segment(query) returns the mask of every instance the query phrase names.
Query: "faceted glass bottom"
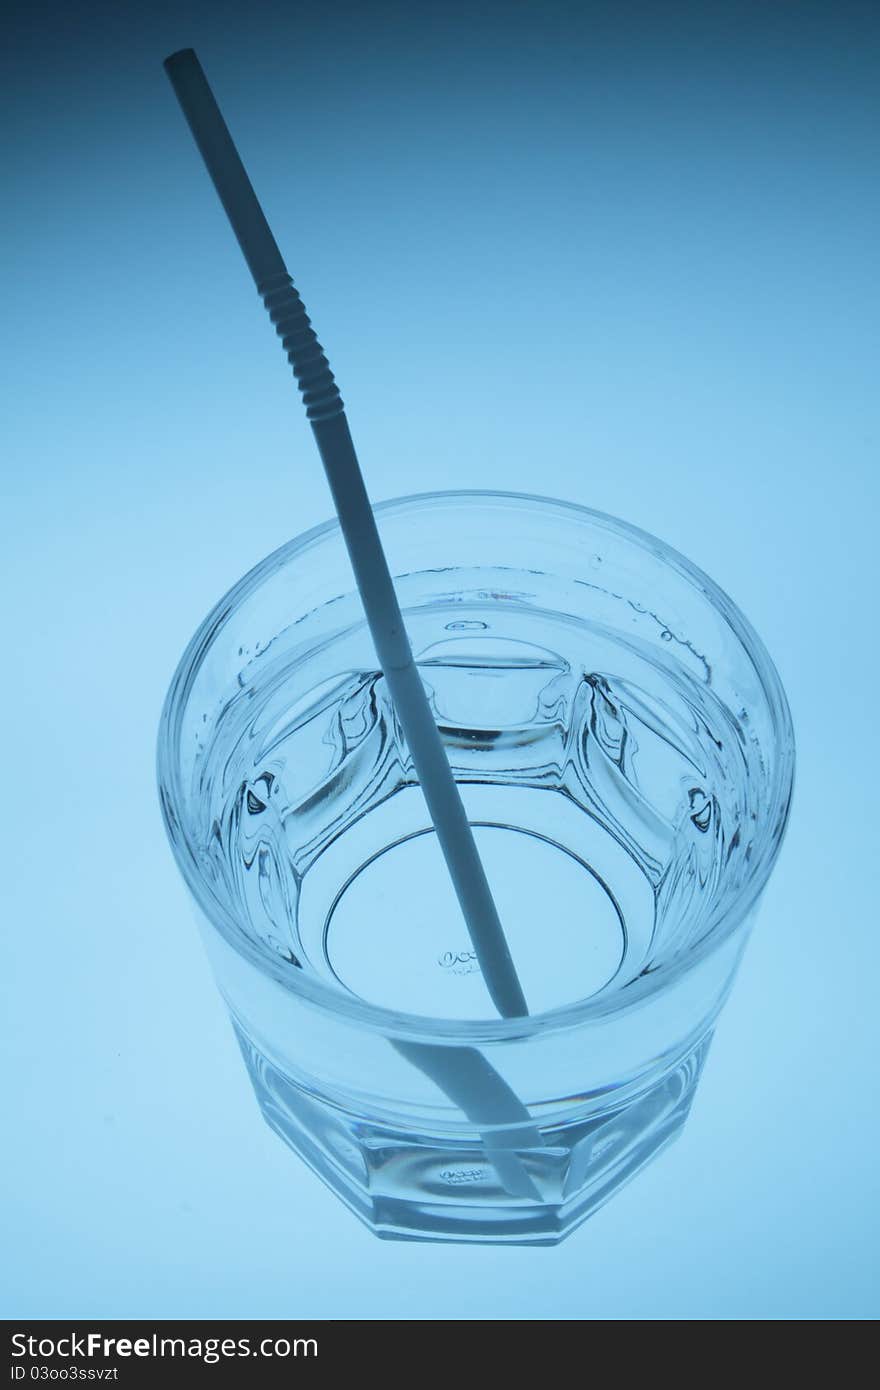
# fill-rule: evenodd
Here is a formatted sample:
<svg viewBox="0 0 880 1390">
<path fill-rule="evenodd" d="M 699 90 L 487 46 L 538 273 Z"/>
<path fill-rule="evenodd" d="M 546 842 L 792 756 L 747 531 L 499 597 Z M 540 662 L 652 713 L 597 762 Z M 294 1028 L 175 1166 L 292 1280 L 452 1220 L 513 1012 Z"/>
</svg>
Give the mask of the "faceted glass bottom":
<svg viewBox="0 0 880 1390">
<path fill-rule="evenodd" d="M 525 1149 L 492 1146 L 490 1136 L 450 1141 L 400 1130 L 350 1115 L 310 1095 L 265 1059 L 236 1024 L 236 1031 L 261 1110 L 268 1124 L 378 1237 L 388 1239 L 540 1245 L 556 1245 L 611 1197 L 682 1131 L 711 1039 L 710 1032 L 689 1054 L 633 1100 L 566 1124 L 536 1126 L 542 1145 Z"/>
</svg>

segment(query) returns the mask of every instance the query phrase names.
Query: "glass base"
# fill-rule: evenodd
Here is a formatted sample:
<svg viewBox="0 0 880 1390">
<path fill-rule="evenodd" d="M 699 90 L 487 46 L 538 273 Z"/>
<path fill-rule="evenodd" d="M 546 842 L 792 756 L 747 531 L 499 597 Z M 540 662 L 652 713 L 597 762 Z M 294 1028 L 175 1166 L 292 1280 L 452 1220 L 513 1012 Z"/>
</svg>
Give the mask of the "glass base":
<svg viewBox="0 0 880 1390">
<path fill-rule="evenodd" d="M 679 1134 L 688 1115 L 712 1036 L 708 1034 L 679 1064 L 634 1100 L 567 1124 L 538 1127 L 543 1146 L 526 1149 L 494 1148 L 483 1137 L 447 1141 L 397 1130 L 352 1116 L 311 1096 L 264 1058 L 237 1025 L 236 1031 L 263 1116 L 270 1126 L 378 1237 L 390 1239 L 505 1244 L 556 1245 L 583 1222 Z"/>
</svg>

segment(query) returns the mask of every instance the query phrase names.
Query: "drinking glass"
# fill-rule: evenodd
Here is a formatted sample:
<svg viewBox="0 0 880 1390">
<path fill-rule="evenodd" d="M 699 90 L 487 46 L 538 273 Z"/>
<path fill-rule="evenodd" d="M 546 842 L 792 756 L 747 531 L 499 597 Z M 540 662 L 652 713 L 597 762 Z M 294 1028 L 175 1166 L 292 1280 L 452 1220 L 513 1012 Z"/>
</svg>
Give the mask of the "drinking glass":
<svg viewBox="0 0 880 1390">
<path fill-rule="evenodd" d="M 731 600 L 697 568 L 657 539 L 619 520 L 568 503 L 512 494 L 461 492 L 413 496 L 375 508 L 410 640 L 488 876 L 529 1009 L 527 1018 L 499 1019 L 486 990 L 372 644 L 337 522 L 321 526 L 282 546 L 237 583 L 202 623 L 179 663 L 161 717 L 158 766 L 161 805 L 174 853 L 197 908 L 206 945 L 265 1120 L 376 1234 L 391 1238 L 549 1244 L 558 1242 L 682 1130 L 716 1023 L 784 834 L 793 782 L 794 736 L 781 682 L 759 638 Z"/>
</svg>

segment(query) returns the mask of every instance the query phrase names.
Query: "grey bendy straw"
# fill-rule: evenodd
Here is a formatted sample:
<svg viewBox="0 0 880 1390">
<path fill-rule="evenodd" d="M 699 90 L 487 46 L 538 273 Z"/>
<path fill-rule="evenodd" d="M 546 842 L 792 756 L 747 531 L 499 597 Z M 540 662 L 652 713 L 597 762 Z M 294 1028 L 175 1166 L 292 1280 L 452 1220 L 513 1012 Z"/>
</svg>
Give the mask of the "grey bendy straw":
<svg viewBox="0 0 880 1390">
<path fill-rule="evenodd" d="M 166 59 L 164 65 L 201 154 L 295 374 L 319 450 L 374 643 L 489 994 L 503 1017 L 524 1016 L 528 1010 L 478 852 L 413 656 L 334 377 L 280 253 L 195 52 L 185 48 Z"/>
</svg>

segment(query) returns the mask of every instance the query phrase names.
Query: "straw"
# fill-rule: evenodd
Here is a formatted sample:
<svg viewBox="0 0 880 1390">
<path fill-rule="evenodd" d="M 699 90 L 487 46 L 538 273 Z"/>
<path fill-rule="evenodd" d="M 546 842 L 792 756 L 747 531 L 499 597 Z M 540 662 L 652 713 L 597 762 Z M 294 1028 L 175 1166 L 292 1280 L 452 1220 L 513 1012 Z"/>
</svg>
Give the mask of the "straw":
<svg viewBox="0 0 880 1390">
<path fill-rule="evenodd" d="M 519 1017 L 529 1013 L 470 827 L 412 652 L 335 380 L 277 246 L 195 52 L 186 48 L 165 59 L 165 68 L 261 296 L 285 348 L 301 392 L 329 484 L 372 637 L 489 994 L 502 1017 Z"/>
<path fill-rule="evenodd" d="M 484 1149 L 505 1189 L 510 1195 L 541 1201 L 541 1194 L 519 1152 L 543 1148 L 543 1139 L 528 1110 L 508 1084 L 477 1048 L 430 1044 L 395 1039 L 391 1042 L 397 1052 L 430 1079 L 480 1129 Z"/>
</svg>

